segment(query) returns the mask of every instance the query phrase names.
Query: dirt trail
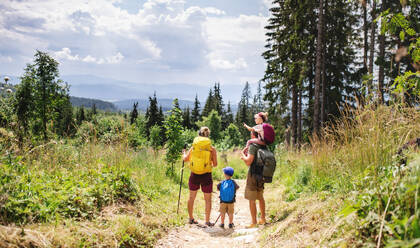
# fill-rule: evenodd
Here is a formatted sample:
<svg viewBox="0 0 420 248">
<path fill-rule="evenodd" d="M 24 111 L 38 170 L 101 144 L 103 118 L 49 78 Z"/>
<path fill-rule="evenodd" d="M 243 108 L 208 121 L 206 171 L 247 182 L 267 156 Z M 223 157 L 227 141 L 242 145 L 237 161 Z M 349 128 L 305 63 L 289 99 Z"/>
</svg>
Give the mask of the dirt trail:
<svg viewBox="0 0 420 248">
<path fill-rule="evenodd" d="M 188 225 L 171 230 L 163 239 L 159 240 L 155 247 L 161 248 L 166 247 L 202 248 L 209 247 L 257 247 L 258 228 L 249 229 L 245 229 L 245 226 L 250 223 L 249 205 L 248 201 L 244 198 L 245 180 L 235 180 L 240 187 L 236 195 L 234 220 L 235 228 L 231 229 L 227 228 L 228 221 L 228 217 L 226 214 L 225 225 L 225 230 L 217 226 L 221 223 L 219 219 L 215 227 L 207 228 L 202 228 L 196 225 Z M 218 194 L 213 194 L 213 202 L 211 220 L 215 221 L 218 215 L 219 203 L 219 199 Z M 198 220 L 200 224 L 205 222 L 203 220 Z M 197 197 L 201 197 L 200 192 Z"/>
</svg>

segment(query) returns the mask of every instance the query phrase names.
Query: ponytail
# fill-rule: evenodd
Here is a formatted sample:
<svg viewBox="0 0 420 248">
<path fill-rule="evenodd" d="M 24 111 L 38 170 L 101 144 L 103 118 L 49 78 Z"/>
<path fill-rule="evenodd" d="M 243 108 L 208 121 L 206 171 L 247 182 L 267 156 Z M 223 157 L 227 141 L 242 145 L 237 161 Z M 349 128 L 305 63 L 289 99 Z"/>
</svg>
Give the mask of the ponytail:
<svg viewBox="0 0 420 248">
<path fill-rule="evenodd" d="M 263 122 L 269 121 L 268 120 L 268 113 L 266 112 L 259 112 L 258 115 L 259 116 L 262 118 Z"/>
</svg>

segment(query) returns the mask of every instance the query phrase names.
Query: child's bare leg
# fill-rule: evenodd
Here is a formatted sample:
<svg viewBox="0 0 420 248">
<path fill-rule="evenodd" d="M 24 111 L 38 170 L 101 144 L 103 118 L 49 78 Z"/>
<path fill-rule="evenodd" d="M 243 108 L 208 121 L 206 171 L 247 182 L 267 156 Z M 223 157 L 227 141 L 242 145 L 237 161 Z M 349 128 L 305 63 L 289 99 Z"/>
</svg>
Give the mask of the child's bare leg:
<svg viewBox="0 0 420 248">
<path fill-rule="evenodd" d="M 221 212 L 221 224 L 224 224 L 225 216 L 224 212 L 223 215 Z"/>
<path fill-rule="evenodd" d="M 261 145 L 266 145 L 266 144 L 263 140 L 259 139 L 256 139 L 258 140 L 254 143 Z"/>
<path fill-rule="evenodd" d="M 230 213 L 228 214 L 229 218 L 229 224 L 232 224 L 233 222 L 233 213 Z"/>
</svg>

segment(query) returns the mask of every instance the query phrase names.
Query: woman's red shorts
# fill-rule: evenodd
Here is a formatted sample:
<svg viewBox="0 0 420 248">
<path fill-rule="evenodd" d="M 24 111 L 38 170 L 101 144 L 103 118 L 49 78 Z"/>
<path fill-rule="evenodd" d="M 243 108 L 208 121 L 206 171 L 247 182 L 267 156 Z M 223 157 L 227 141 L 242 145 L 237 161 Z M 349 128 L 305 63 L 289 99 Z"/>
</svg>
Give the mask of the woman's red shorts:
<svg viewBox="0 0 420 248">
<path fill-rule="evenodd" d="M 192 191 L 197 191 L 200 187 L 201 185 L 201 189 L 203 193 L 212 193 L 213 191 L 213 186 L 212 173 L 207 173 L 200 175 L 195 174 L 191 172 L 189 180 L 189 189 Z"/>
</svg>

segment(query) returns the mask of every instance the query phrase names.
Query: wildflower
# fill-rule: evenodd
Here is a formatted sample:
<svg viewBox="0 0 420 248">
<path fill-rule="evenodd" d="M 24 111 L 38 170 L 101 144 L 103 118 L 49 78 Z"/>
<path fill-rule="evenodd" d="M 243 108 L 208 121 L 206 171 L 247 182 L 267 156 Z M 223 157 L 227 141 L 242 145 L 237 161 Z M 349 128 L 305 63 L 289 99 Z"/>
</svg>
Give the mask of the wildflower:
<svg viewBox="0 0 420 248">
<path fill-rule="evenodd" d="M 12 90 L 11 89 L 7 89 L 6 92 L 10 94 L 11 92 L 12 94 Z"/>
<path fill-rule="evenodd" d="M 4 79 L 4 80 L 6 83 L 11 79 L 9 77 L 5 76 Z"/>
</svg>

